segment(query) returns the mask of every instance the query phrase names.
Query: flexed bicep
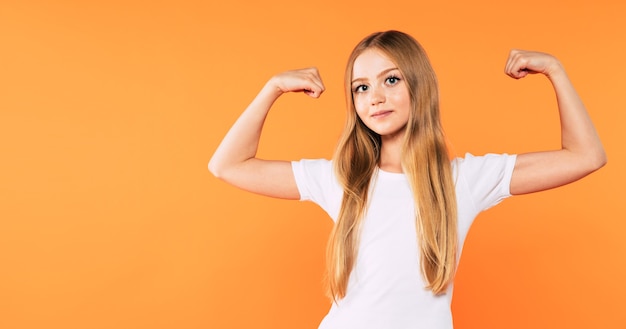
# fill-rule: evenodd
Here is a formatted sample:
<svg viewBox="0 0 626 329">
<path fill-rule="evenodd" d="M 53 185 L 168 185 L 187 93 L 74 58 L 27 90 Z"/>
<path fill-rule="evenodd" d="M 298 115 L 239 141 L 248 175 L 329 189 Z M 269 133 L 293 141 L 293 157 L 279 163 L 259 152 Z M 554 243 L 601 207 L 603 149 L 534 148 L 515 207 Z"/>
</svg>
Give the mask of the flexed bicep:
<svg viewBox="0 0 626 329">
<path fill-rule="evenodd" d="M 540 73 L 546 76 L 551 82 L 557 98 L 561 127 L 561 149 L 528 153 L 519 155 L 513 172 L 510 189 L 512 194 L 521 194 L 534 192 L 552 188 L 567 184 L 577 180 L 602 167 L 606 162 L 606 154 L 595 128 L 584 105 L 561 64 L 554 56 L 545 53 L 517 50 L 512 50 L 505 66 L 505 73 L 513 78 L 518 79 L 525 77 L 530 73 Z"/>
<path fill-rule="evenodd" d="M 239 164 L 229 173 L 218 177 L 232 185 L 247 191 L 266 196 L 278 198 L 296 200 L 300 199 L 300 194 L 296 184 L 291 164 L 289 161 L 284 161 L 266 160 L 253 158 Z"/>
</svg>

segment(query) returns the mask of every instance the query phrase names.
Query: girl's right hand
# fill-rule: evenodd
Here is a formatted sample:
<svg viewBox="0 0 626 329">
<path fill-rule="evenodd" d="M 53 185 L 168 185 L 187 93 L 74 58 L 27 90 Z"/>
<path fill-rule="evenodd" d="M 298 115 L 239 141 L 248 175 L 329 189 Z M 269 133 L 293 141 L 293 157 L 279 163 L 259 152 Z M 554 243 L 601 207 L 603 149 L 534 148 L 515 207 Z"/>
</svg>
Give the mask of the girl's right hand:
<svg viewBox="0 0 626 329">
<path fill-rule="evenodd" d="M 325 88 L 317 68 L 312 67 L 310 68 L 300 69 L 283 72 L 272 77 L 268 83 L 282 93 L 293 92 L 302 92 L 311 97 L 317 98 L 324 92 Z"/>
</svg>

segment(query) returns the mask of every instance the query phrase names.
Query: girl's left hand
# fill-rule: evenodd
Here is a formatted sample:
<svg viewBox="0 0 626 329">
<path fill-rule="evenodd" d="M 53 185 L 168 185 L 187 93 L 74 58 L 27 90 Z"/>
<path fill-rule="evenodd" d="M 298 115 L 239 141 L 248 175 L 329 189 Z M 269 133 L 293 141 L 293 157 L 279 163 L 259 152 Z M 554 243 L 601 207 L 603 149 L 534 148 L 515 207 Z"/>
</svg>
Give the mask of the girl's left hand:
<svg viewBox="0 0 626 329">
<path fill-rule="evenodd" d="M 511 50 L 505 66 L 505 73 L 511 77 L 517 79 L 522 78 L 529 74 L 541 73 L 549 77 L 558 71 L 563 69 L 559 61 L 553 56 L 546 53 L 514 49 Z"/>
</svg>

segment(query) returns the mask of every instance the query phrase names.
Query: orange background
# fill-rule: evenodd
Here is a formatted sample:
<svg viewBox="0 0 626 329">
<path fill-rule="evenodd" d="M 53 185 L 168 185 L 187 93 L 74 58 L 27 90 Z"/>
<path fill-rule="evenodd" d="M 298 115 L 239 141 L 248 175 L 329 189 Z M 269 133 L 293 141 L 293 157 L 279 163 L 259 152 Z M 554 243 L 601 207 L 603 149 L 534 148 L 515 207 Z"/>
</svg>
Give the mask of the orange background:
<svg viewBox="0 0 626 329">
<path fill-rule="evenodd" d="M 330 157 L 343 124 L 344 110 L 342 74 L 349 51 L 362 37 L 376 30 L 399 29 L 414 35 L 427 49 L 440 79 L 444 124 L 455 153 L 522 152 L 559 147 L 558 119 L 553 93 L 546 78 L 534 76 L 517 82 L 503 75 L 503 64 L 511 47 L 551 52 L 561 59 L 585 102 L 605 144 L 610 164 L 576 184 L 541 193 L 513 198 L 479 216 L 469 235 L 457 278 L 453 306 L 455 328 L 625 328 L 626 262 L 624 175 L 625 152 L 626 3 L 617 0 L 555 1 L 334 1 L 49 1 L 2 1 L 0 11 L 0 328 L 315 328 L 329 307 L 322 288 L 324 247 L 332 222 L 314 204 L 271 199 L 242 192 L 210 176 L 206 164 L 227 129 L 272 74 L 288 69 L 317 65 L 328 89 L 319 101 L 295 94 L 280 98 L 267 121 L 259 156 L 286 159 Z"/>
</svg>

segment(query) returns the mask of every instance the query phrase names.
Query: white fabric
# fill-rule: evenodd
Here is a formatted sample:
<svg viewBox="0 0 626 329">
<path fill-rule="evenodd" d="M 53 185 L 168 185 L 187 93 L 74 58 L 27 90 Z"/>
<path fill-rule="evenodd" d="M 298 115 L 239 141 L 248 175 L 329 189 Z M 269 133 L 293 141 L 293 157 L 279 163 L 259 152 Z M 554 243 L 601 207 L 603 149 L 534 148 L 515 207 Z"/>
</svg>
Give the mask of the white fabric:
<svg viewBox="0 0 626 329">
<path fill-rule="evenodd" d="M 369 207 L 364 219 L 356 264 L 350 276 L 346 297 L 333 304 L 329 312 L 320 324 L 319 329 L 415 329 L 419 328 L 438 329 L 451 329 L 453 325 L 450 307 L 452 294 L 452 284 L 446 294 L 436 296 L 424 288 L 426 285 L 421 275 L 415 226 L 413 197 L 406 175 L 399 173 L 392 173 L 378 170 L 374 178 Z M 466 154 L 464 158 L 459 158 L 452 162 L 455 175 L 458 212 L 459 256 L 467 233 L 474 219 L 478 213 L 496 204 L 510 195 L 509 187 L 516 156 L 507 154 L 478 156 Z M 334 174 L 331 161 L 320 159 L 292 161 L 292 167 L 302 200 L 309 200 L 319 204 L 335 222 L 341 205 L 343 191 Z"/>
</svg>

